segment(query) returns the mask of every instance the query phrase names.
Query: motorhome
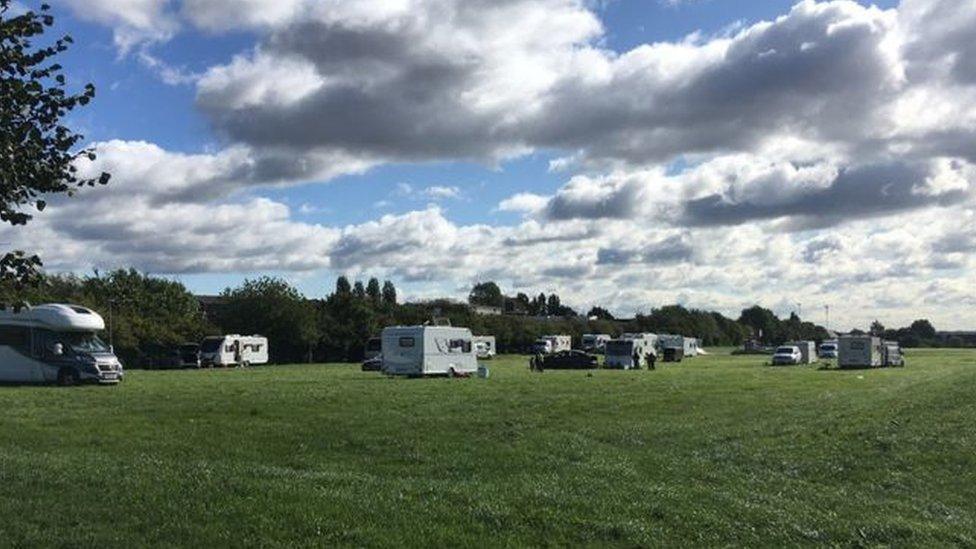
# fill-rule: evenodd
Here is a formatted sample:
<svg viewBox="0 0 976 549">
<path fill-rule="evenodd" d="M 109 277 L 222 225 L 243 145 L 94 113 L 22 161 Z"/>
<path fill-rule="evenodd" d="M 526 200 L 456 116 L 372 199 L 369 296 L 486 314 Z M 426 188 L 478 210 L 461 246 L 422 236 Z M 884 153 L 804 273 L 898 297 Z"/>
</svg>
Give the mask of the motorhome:
<svg viewBox="0 0 976 549">
<path fill-rule="evenodd" d="M 647 366 L 649 357 L 653 354 L 655 361 L 658 353 L 658 336 L 650 333 L 627 333 L 618 338 L 607 342 L 605 346 L 605 354 L 604 365 L 609 368 L 630 369 L 637 369 Z M 638 357 L 636 364 L 634 360 L 635 353 Z"/>
<path fill-rule="evenodd" d="M 383 372 L 392 375 L 422 376 L 429 375 L 447 375 L 451 376 L 475 374 L 478 370 L 477 357 L 475 352 L 472 332 L 467 328 L 428 325 L 426 326 L 398 326 L 385 328 L 382 333 L 382 348 Z"/>
<path fill-rule="evenodd" d="M 884 351 L 881 338 L 873 336 L 843 336 L 838 341 L 838 366 L 842 368 L 849 367 L 879 367 L 884 365 Z"/>
<path fill-rule="evenodd" d="M 489 360 L 496 356 L 496 341 L 495 336 L 474 336 L 473 340 L 477 358 L 482 359 Z"/>
<path fill-rule="evenodd" d="M 104 319 L 97 313 L 83 306 L 63 304 L 46 304 L 17 310 L 7 308 L 0 311 L 0 383 L 45 383 L 56 382 L 63 385 L 70 385 L 82 382 L 95 382 L 103 384 L 113 384 L 124 380 L 124 369 L 112 349 L 96 335 L 105 329 Z"/>
<path fill-rule="evenodd" d="M 605 344 L 613 338 L 608 334 L 582 334 L 581 347 L 583 351 L 596 353 L 603 352 Z"/>
<path fill-rule="evenodd" d="M 219 336 L 212 336 L 204 339 L 200 347 L 200 357 L 202 366 L 209 367 L 218 367 L 239 366 L 244 367 L 252 365 L 267 364 L 269 359 L 268 339 L 260 335 L 245 336 L 234 334 Z"/>
<path fill-rule="evenodd" d="M 373 337 L 368 340 L 364 348 L 364 360 L 368 361 L 382 355 L 382 339 L 379 337 Z"/>
<path fill-rule="evenodd" d="M 543 354 L 549 354 L 571 349 L 572 345 L 572 340 L 571 336 L 565 335 L 546 335 L 537 339 L 533 346 L 533 352 Z"/>
<path fill-rule="evenodd" d="M 800 364 L 815 364 L 818 360 L 818 356 L 816 351 L 817 347 L 816 343 L 813 341 L 795 341 L 791 342 L 788 342 L 784 345 L 797 347 L 801 353 L 801 357 Z"/>
</svg>

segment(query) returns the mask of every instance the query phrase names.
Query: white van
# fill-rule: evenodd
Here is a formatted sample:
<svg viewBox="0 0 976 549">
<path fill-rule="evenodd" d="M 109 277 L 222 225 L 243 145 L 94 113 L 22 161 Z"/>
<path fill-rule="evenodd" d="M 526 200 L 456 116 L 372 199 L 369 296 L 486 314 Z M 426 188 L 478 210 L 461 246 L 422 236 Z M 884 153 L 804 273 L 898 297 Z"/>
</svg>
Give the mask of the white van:
<svg viewBox="0 0 976 549">
<path fill-rule="evenodd" d="M 496 356 L 496 340 L 495 336 L 474 336 L 473 340 L 477 358 L 479 359 L 490 360 Z"/>
<path fill-rule="evenodd" d="M 243 336 L 235 334 L 220 336 L 213 336 L 205 338 L 200 345 L 200 357 L 201 365 L 205 367 L 247 366 L 268 363 L 268 339 L 262 336 Z"/>
<path fill-rule="evenodd" d="M 383 372 L 393 375 L 421 376 L 426 375 L 467 375 L 476 373 L 478 369 L 472 334 L 469 329 L 449 326 L 399 326 L 385 328 L 382 333 Z"/>
<path fill-rule="evenodd" d="M 0 383 L 35 383 L 56 382 L 63 385 L 71 385 L 81 382 L 112 384 L 122 381 L 124 374 L 123 367 L 110 346 L 103 342 L 96 334 L 106 327 L 101 315 L 85 307 L 63 304 L 47 304 L 15 311 L 10 309 L 0 310 Z"/>
</svg>

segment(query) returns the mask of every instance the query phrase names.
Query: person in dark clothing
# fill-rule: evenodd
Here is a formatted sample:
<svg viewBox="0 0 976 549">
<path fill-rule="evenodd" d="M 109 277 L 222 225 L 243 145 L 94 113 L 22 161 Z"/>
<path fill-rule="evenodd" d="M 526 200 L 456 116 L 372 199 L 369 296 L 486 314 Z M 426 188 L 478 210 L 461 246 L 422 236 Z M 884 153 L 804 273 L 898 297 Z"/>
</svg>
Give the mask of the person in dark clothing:
<svg viewBox="0 0 976 549">
<path fill-rule="evenodd" d="M 536 356 L 536 371 L 540 372 L 540 373 L 544 371 L 544 358 L 542 354 L 537 353 Z"/>
<path fill-rule="evenodd" d="M 656 354 L 652 352 L 647 354 L 647 362 L 649 370 L 655 370 L 656 368 Z"/>
<path fill-rule="evenodd" d="M 635 350 L 632 358 L 633 362 L 633 368 L 636 369 L 640 369 L 640 356 L 639 351 Z"/>
</svg>

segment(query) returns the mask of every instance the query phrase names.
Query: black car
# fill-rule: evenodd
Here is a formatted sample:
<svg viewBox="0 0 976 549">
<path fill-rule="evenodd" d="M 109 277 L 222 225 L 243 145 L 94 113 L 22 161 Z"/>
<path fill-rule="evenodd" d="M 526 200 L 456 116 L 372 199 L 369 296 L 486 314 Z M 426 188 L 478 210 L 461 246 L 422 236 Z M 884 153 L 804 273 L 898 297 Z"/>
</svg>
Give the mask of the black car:
<svg viewBox="0 0 976 549">
<path fill-rule="evenodd" d="M 598 368 L 598 361 L 597 357 L 579 350 L 570 350 L 568 351 L 562 351 L 544 356 L 543 359 L 543 369 L 593 369 Z"/>
<path fill-rule="evenodd" d="M 382 371 L 382 366 L 383 364 L 381 355 L 376 357 L 370 358 L 364 361 L 361 366 L 361 370 L 365 372 L 372 371 Z"/>
</svg>

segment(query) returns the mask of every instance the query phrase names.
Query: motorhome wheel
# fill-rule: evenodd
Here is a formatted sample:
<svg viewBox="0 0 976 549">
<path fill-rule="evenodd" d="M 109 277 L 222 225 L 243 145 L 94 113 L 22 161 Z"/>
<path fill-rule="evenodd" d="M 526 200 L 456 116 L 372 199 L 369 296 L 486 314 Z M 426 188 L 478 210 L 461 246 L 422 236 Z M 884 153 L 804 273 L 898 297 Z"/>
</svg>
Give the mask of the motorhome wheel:
<svg viewBox="0 0 976 549">
<path fill-rule="evenodd" d="M 78 384 L 79 377 L 77 371 L 71 368 L 61 368 L 58 373 L 58 384 L 62 386 L 70 386 Z"/>
</svg>

